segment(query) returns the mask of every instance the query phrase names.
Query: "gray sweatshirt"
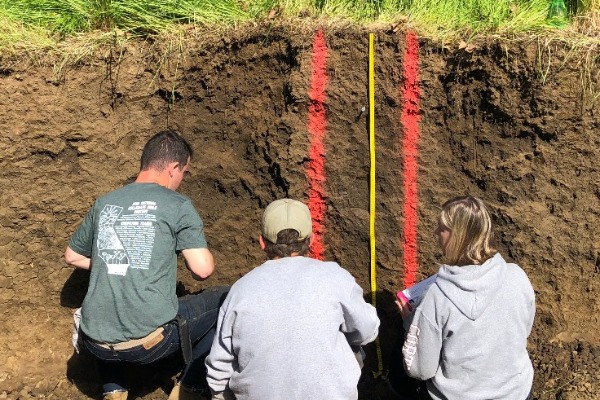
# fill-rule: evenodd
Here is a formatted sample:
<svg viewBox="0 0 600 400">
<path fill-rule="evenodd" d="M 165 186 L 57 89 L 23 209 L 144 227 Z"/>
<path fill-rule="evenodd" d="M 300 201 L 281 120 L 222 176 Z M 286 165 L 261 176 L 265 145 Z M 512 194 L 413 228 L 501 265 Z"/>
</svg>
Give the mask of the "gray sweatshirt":
<svg viewBox="0 0 600 400">
<path fill-rule="evenodd" d="M 444 265 L 440 268 L 437 279 L 416 309 L 404 343 L 403 352 L 405 368 L 410 376 L 427 381 L 428 391 L 433 399 L 449 399 L 474 400 L 493 399 L 524 400 L 530 392 L 533 378 L 533 369 L 527 350 L 527 339 L 531 331 L 535 312 L 535 302 L 534 291 L 526 274 L 518 265 L 505 262 L 499 253 L 481 265 L 457 266 Z"/>
<path fill-rule="evenodd" d="M 304 400 L 308 399 L 339 400 L 358 399 L 357 385 L 361 371 L 351 347 L 367 344 L 375 339 L 378 333 L 379 321 L 374 307 L 364 301 L 362 289 L 351 275 L 334 262 L 325 262 L 305 257 L 287 257 L 269 261 L 251 271 L 234 284 L 220 310 L 215 338 L 209 355 L 206 360 L 208 384 L 213 392 L 222 392 L 228 388 L 234 393 L 237 400 Z"/>
</svg>

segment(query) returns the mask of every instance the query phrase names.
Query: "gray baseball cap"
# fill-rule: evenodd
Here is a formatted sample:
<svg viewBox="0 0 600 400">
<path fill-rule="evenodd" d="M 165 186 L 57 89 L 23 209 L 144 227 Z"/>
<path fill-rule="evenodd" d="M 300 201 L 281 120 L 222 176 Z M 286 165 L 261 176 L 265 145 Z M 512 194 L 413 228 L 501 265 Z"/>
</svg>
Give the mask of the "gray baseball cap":
<svg viewBox="0 0 600 400">
<path fill-rule="evenodd" d="M 309 209 L 303 202 L 287 198 L 274 201 L 268 205 L 263 214 L 262 221 L 262 236 L 266 239 L 273 243 L 277 243 L 277 236 L 280 231 L 287 229 L 295 229 L 299 234 L 299 240 L 303 240 L 312 235 L 312 221 Z"/>
</svg>

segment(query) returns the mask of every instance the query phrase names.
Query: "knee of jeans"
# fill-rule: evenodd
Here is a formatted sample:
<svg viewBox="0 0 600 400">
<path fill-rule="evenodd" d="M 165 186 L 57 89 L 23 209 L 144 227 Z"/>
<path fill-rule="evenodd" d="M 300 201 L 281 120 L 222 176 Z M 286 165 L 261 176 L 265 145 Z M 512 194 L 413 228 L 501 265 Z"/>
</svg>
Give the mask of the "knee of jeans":
<svg viewBox="0 0 600 400">
<path fill-rule="evenodd" d="M 206 289 L 205 292 L 210 292 L 215 295 L 214 296 L 218 297 L 219 302 L 219 306 L 224 301 L 227 295 L 230 290 L 231 286 L 225 285 L 221 285 L 223 286 L 217 286 L 210 288 Z"/>
<path fill-rule="evenodd" d="M 224 301 L 227 295 L 229 289 L 227 288 L 213 290 L 213 288 L 207 289 L 199 294 L 186 296 L 187 297 L 180 299 L 179 314 L 187 319 L 188 318 L 203 314 L 214 310 L 218 310 Z"/>
</svg>

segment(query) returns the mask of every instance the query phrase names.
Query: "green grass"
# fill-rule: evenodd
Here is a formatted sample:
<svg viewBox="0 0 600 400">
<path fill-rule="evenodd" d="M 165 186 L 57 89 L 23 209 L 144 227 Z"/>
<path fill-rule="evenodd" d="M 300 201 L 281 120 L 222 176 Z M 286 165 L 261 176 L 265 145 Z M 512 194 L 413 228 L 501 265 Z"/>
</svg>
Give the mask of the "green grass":
<svg viewBox="0 0 600 400">
<path fill-rule="evenodd" d="M 306 19 L 317 18 L 351 21 L 362 24 L 375 22 L 392 23 L 402 22 L 429 36 L 444 37 L 461 34 L 534 32 L 548 28 L 546 20 L 550 0 L 0 0 L 0 49 L 18 42 L 29 35 L 31 40 L 43 43 L 49 40 L 59 41 L 82 33 L 120 31 L 144 36 L 164 32 L 181 25 L 212 26 L 234 26 L 253 21 L 302 18 Z M 592 15 L 591 21 L 595 23 L 600 11 L 600 0 L 566 0 L 567 7 L 571 15 Z"/>
<path fill-rule="evenodd" d="M 42 27 L 52 32 L 63 34 L 69 34 L 94 30 L 118 28 L 123 30 L 150 33 L 160 32 L 175 24 L 197 24 L 232 23 L 249 20 L 251 16 L 240 7 L 238 2 L 234 0 L 151 0 L 147 1 L 139 0 L 0 0 L 0 15 L 10 20 L 22 22 L 28 26 Z"/>
</svg>

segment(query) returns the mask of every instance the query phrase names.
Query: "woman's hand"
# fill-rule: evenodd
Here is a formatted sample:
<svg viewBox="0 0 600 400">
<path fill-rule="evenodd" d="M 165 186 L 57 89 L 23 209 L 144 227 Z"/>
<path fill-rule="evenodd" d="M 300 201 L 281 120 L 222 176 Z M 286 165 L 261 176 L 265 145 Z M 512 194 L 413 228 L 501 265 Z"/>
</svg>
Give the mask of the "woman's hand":
<svg viewBox="0 0 600 400">
<path fill-rule="evenodd" d="M 400 298 L 397 297 L 395 301 L 396 305 L 397 305 L 401 315 L 403 319 L 405 319 L 411 315 L 412 311 L 412 310 L 409 304 L 404 299 Z"/>
</svg>

